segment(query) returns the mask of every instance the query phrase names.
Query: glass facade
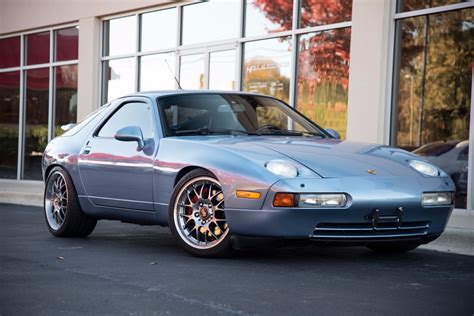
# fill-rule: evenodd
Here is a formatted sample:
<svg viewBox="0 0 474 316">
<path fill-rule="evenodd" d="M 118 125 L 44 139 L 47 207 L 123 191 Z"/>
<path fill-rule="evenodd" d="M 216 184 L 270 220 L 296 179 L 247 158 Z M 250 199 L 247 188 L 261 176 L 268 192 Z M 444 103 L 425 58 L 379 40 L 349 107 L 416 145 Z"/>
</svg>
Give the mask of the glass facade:
<svg viewBox="0 0 474 316">
<path fill-rule="evenodd" d="M 352 0 L 225 0 L 212 0 L 135 13 L 103 21 L 102 85 L 101 96 L 103 104 L 129 92 L 178 88 L 177 79 L 183 89 L 240 90 L 263 93 L 277 97 L 300 110 L 326 128 L 336 128 L 344 138 L 346 134 L 348 84 L 351 28 Z"/>
<path fill-rule="evenodd" d="M 204 54 L 196 54 L 190 55 L 181 56 L 180 61 L 180 85 L 185 89 L 204 89 L 205 87 L 204 77 L 205 65 L 205 58 Z"/>
<path fill-rule="evenodd" d="M 209 89 L 218 90 L 236 90 L 235 72 L 236 68 L 236 50 L 225 50 L 211 53 L 210 56 L 209 83 Z"/>
<path fill-rule="evenodd" d="M 145 91 L 169 89 L 175 89 L 174 69 L 175 63 L 175 55 L 170 53 L 161 54 L 149 55 L 141 57 L 140 70 L 140 91 Z"/>
<path fill-rule="evenodd" d="M 465 154 L 468 150 L 469 140 L 472 73 L 471 66 L 474 61 L 474 7 L 444 12 L 410 17 L 397 20 L 397 56 L 394 83 L 394 107 L 392 143 L 422 156 L 442 168 L 453 178 L 457 187 L 456 206 L 465 208 L 467 187 L 468 160 Z M 427 1 L 400 1 L 405 5 L 419 5 L 423 8 Z M 431 5 L 438 5 L 435 3 L 449 4 L 449 1 L 433 1 Z"/>
<path fill-rule="evenodd" d="M 245 9 L 245 36 L 251 36 L 274 33 L 278 32 L 291 30 L 293 25 L 293 1 L 247 0 Z"/>
<path fill-rule="evenodd" d="M 182 12 L 183 16 L 182 25 L 182 43 L 186 45 L 200 43 L 216 41 L 239 37 L 239 15 L 235 13 L 240 11 L 240 0 L 210 0 L 201 3 L 184 6 Z"/>
<path fill-rule="evenodd" d="M 471 0 L 398 0 L 397 12 L 404 12 L 416 10 L 425 9 L 454 4 L 473 1 Z"/>
<path fill-rule="evenodd" d="M 297 105 L 298 110 L 311 119 L 317 122 L 323 126 L 330 126 L 339 132 L 342 138 L 346 138 L 348 92 L 349 74 L 350 40 L 351 32 L 350 27 L 341 29 L 306 34 L 300 37 L 299 42 L 298 76 L 297 77 L 298 82 Z"/>
<path fill-rule="evenodd" d="M 0 178 L 26 179 L 41 180 L 41 158 L 48 141 L 62 132 L 60 126 L 64 124 L 75 123 L 77 119 L 77 75 L 78 43 L 79 29 L 75 26 L 71 26 L 12 36 L 0 39 L 0 144 L 2 151 L 0 158 Z"/>
<path fill-rule="evenodd" d="M 283 37 L 281 38 L 275 38 L 259 41 L 245 43 L 244 58 L 243 88 L 245 91 L 262 93 L 276 97 L 287 102 L 289 101 L 290 70 L 291 58 L 291 37 Z"/>
<path fill-rule="evenodd" d="M 352 9 L 352 0 L 302 0 L 300 14 L 300 25 L 303 27 L 324 25 L 343 22 L 347 21 L 351 21 Z"/>
<path fill-rule="evenodd" d="M 8 72 L 0 73 L 0 146 L 1 150 L 0 161 L 0 178 L 17 178 L 17 172 L 18 147 L 19 113 L 20 85 L 20 71 L 14 71 L 12 72 Z"/>
</svg>

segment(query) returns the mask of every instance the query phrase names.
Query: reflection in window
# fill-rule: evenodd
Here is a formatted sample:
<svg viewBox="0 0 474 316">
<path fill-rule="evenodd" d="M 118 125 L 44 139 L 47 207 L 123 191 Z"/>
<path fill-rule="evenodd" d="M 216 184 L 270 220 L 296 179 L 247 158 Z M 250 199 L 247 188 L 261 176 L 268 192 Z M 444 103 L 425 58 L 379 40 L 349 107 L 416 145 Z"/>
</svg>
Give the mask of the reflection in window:
<svg viewBox="0 0 474 316">
<path fill-rule="evenodd" d="M 204 54 L 197 54 L 191 55 L 181 56 L 180 73 L 180 84 L 183 89 L 205 89 L 204 68 Z"/>
<path fill-rule="evenodd" d="M 209 89 L 220 90 L 236 90 L 235 78 L 236 60 L 236 54 L 235 50 L 228 50 L 226 51 L 214 52 L 210 54 L 209 86 Z"/>
<path fill-rule="evenodd" d="M 287 102 L 289 98 L 290 64 L 291 54 L 291 37 L 281 37 L 260 41 L 250 42 L 245 44 L 244 54 L 243 83 L 243 90 L 245 91 L 262 93 L 267 95 L 274 96 Z"/>
<path fill-rule="evenodd" d="M 24 169 L 24 175 L 25 179 L 30 179 L 39 180 L 42 178 L 41 171 L 41 162 L 42 154 L 48 142 L 48 112 L 49 78 L 49 68 L 26 70 L 26 86 L 25 131 L 25 146 Z"/>
<path fill-rule="evenodd" d="M 397 8 L 397 12 L 404 12 L 408 11 L 424 9 L 441 6 L 459 3 L 473 1 L 471 0 L 398 0 Z"/>
<path fill-rule="evenodd" d="M 277 32 L 290 30 L 292 29 L 293 7 L 293 1 L 282 0 L 278 1 L 270 0 L 246 0 L 246 12 L 245 21 L 246 25 L 245 30 L 246 36 L 251 36 Z"/>
<path fill-rule="evenodd" d="M 167 53 L 165 54 L 161 54 L 145 56 L 141 57 L 140 70 L 140 91 L 160 90 L 171 89 L 175 89 L 175 84 L 176 82 L 174 78 L 175 64 L 175 57 L 173 53 Z"/>
<path fill-rule="evenodd" d="M 127 94 L 135 92 L 135 58 L 126 58 L 120 59 L 112 60 L 104 62 L 104 86 L 103 95 L 106 99 L 104 103 Z"/>
<path fill-rule="evenodd" d="M 78 59 L 78 41 L 79 31 L 78 27 L 72 27 L 70 28 L 62 29 L 55 31 L 56 41 L 56 61 L 74 60 Z"/>
<path fill-rule="evenodd" d="M 0 159 L 0 178 L 16 178 L 17 174 L 18 131 L 19 113 L 19 88 L 20 74 L 19 70 L 14 72 L 10 72 L 0 73 L 0 146 L 1 150 Z"/>
<path fill-rule="evenodd" d="M 191 5 L 183 6 L 183 37 L 182 44 L 186 45 L 196 43 L 214 41 L 238 37 L 239 20 L 240 0 L 229 0 L 225 1 L 219 0 L 212 0 Z"/>
<path fill-rule="evenodd" d="M 351 21 L 352 7 L 352 0 L 302 0 L 301 5 L 300 27 L 309 27 Z"/>
<path fill-rule="evenodd" d="M 104 22 L 104 33 L 105 37 L 104 46 L 104 56 L 110 56 L 126 54 L 135 52 L 136 48 L 136 18 L 137 17 L 133 16 L 126 17 L 114 19 Z"/>
<path fill-rule="evenodd" d="M 398 34 L 400 46 L 398 50 L 400 68 L 396 70 L 395 87 L 397 87 L 395 105 L 397 114 L 394 119 L 395 131 L 394 145 L 410 150 L 415 149 L 423 145 L 441 141 L 460 141 L 467 140 L 469 136 L 470 108 L 471 98 L 471 64 L 474 59 L 474 23 L 474 9 L 460 10 L 426 16 L 421 16 L 405 19 L 398 22 Z M 456 171 L 448 172 L 453 177 L 457 174 L 462 173 L 463 166 L 459 165 Z M 433 162 L 442 168 L 443 161 Z M 461 197 L 457 197 L 458 205 Z M 445 162 L 452 165 L 452 161 Z"/>
<path fill-rule="evenodd" d="M 50 31 L 45 32 L 32 34 L 26 36 L 26 64 L 29 65 L 36 64 L 49 63 L 50 53 Z"/>
<path fill-rule="evenodd" d="M 298 94 L 297 106 L 298 110 L 325 128 L 332 128 L 336 130 L 340 133 L 342 138 L 345 138 L 347 123 L 348 86 L 349 78 L 349 57 L 351 30 L 350 28 L 301 35 L 299 39 L 298 72 Z"/>
<path fill-rule="evenodd" d="M 70 123 L 76 123 L 77 119 L 77 79 L 78 73 L 77 71 L 78 65 L 66 65 L 66 66 L 55 67 L 56 83 L 56 90 L 55 95 L 56 99 L 55 108 L 55 135 L 57 136 L 62 134 L 61 126 Z"/>
<path fill-rule="evenodd" d="M 146 13 L 141 15 L 141 27 L 140 31 L 141 35 L 141 51 L 149 51 L 162 49 L 176 46 L 176 39 L 177 11 L 174 7 L 173 9 L 168 9 Z"/>
<path fill-rule="evenodd" d="M 5 68 L 16 67 L 20 66 L 20 36 L 15 36 L 17 37 L 12 37 L 0 39 L 0 68 Z"/>
</svg>

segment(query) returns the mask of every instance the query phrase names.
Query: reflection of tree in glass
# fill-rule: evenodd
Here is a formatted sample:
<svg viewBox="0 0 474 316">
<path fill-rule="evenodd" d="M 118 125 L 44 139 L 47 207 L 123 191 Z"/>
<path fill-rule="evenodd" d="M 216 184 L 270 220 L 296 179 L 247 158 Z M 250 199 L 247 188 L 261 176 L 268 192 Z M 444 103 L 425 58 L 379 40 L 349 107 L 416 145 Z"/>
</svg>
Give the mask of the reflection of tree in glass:
<svg viewBox="0 0 474 316">
<path fill-rule="evenodd" d="M 347 108 L 350 38 L 350 28 L 308 34 L 300 36 L 298 63 L 298 109 L 312 119 L 324 126 L 337 129 L 345 138 L 347 115 Z M 352 0 L 302 0 L 300 26 L 304 27 L 343 22 L 351 20 Z M 282 30 L 291 28 L 292 16 L 291 1 L 284 1 L 256 0 L 255 4 L 259 6 L 269 20 L 280 25 Z"/>
<path fill-rule="evenodd" d="M 474 59 L 474 9 L 466 9 L 446 13 L 412 18 L 403 20 L 400 28 L 401 56 L 400 63 L 398 105 L 399 105 L 397 145 L 412 149 L 427 143 L 438 140 L 462 140 L 468 138 L 469 126 L 471 80 L 471 64 Z"/>
<path fill-rule="evenodd" d="M 352 0 L 303 0 L 302 2 L 300 22 L 301 27 L 324 25 L 343 22 L 351 20 L 352 6 Z"/>
<path fill-rule="evenodd" d="M 347 28 L 338 30 L 328 31 L 320 33 L 313 33 L 301 36 L 299 46 L 298 69 L 298 108 L 305 114 L 325 127 L 330 127 L 338 130 L 342 137 L 345 137 L 347 121 L 347 107 L 348 89 L 350 37 L 351 30 Z"/>
</svg>

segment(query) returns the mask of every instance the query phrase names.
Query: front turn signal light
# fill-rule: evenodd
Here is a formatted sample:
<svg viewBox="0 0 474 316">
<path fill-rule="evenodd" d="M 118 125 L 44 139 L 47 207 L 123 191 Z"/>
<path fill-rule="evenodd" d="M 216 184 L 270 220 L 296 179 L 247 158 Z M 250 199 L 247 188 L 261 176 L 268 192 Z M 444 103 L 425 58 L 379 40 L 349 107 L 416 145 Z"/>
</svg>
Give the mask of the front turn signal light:
<svg viewBox="0 0 474 316">
<path fill-rule="evenodd" d="M 236 197 L 240 198 L 251 199 L 260 199 L 261 195 L 261 193 L 259 192 L 251 191 L 237 190 L 236 193 Z"/>
<path fill-rule="evenodd" d="M 296 202 L 295 194 L 291 193 L 276 193 L 273 202 L 273 206 L 278 207 L 291 207 L 295 206 L 295 200 Z"/>
</svg>

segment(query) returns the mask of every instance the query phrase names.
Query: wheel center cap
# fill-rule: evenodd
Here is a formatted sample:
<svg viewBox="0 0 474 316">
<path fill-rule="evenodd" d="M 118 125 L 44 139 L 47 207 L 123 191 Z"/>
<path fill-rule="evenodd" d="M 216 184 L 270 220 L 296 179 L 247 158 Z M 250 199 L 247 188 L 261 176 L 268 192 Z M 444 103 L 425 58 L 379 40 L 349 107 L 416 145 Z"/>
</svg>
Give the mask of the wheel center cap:
<svg viewBox="0 0 474 316">
<path fill-rule="evenodd" d="M 199 208 L 200 215 L 202 219 L 206 219 L 209 215 L 209 211 L 207 207 L 205 206 L 203 206 Z"/>
</svg>

